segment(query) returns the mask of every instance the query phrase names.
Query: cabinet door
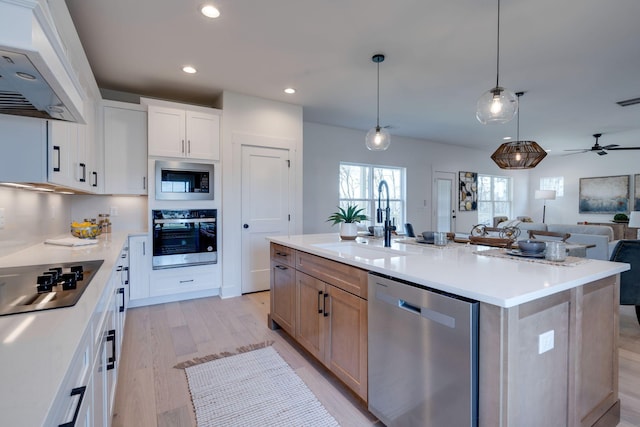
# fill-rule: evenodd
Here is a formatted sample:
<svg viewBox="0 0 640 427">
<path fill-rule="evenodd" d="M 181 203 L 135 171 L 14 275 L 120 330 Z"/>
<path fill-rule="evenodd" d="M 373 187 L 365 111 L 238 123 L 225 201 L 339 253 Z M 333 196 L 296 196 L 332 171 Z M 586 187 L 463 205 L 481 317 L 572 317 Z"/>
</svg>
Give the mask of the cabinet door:
<svg viewBox="0 0 640 427">
<path fill-rule="evenodd" d="M 149 284 L 149 275 L 151 262 L 152 250 L 148 235 L 142 236 L 133 236 L 129 238 L 130 257 L 129 276 L 129 283 L 130 299 L 134 300 L 146 298 L 150 297 Z"/>
<path fill-rule="evenodd" d="M 219 160 L 220 135 L 219 137 L 220 118 L 218 115 L 192 111 L 186 111 L 186 129 L 187 133 L 186 156 L 194 159 Z"/>
<path fill-rule="evenodd" d="M 296 298 L 296 287 L 295 270 L 287 265 L 276 262 L 271 262 L 271 315 L 273 320 L 292 336 L 295 336 Z"/>
<path fill-rule="evenodd" d="M 49 167 L 48 180 L 52 183 L 72 188 L 76 188 L 76 178 L 79 174 L 76 168 L 78 136 L 77 125 L 72 123 L 57 121 L 48 121 L 49 131 Z"/>
<path fill-rule="evenodd" d="M 324 309 L 328 303 L 325 297 L 325 283 L 306 274 L 296 271 L 296 292 L 297 296 L 296 319 L 296 332 L 295 337 L 299 343 L 309 351 L 316 358 L 324 363 L 326 327 L 328 324 Z"/>
<path fill-rule="evenodd" d="M 149 105 L 148 108 L 148 152 L 150 156 L 180 157 L 184 157 L 186 148 L 185 133 L 185 110 Z"/>
<path fill-rule="evenodd" d="M 325 353 L 326 363 L 330 370 L 366 401 L 367 397 L 367 336 L 368 332 L 367 325 L 367 301 L 333 286 L 326 285 L 330 303 L 327 308 L 330 321 L 329 331 L 326 335 L 326 349 Z"/>
<path fill-rule="evenodd" d="M 105 193 L 110 194 L 135 195 L 147 195 L 147 112 L 137 109 L 129 109 L 106 105 L 103 109 L 104 124 L 105 164 Z"/>
</svg>

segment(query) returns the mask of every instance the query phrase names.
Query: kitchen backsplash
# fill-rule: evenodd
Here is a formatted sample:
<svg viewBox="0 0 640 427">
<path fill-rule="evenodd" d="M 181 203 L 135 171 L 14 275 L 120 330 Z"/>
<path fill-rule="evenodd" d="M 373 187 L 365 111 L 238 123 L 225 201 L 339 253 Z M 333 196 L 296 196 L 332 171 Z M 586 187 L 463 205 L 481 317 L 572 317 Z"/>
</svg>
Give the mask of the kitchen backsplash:
<svg viewBox="0 0 640 427">
<path fill-rule="evenodd" d="M 0 223 L 4 222 L 4 227 L 0 231 L 0 256 L 4 256 L 42 242 L 46 239 L 62 235 L 69 235 L 69 226 L 72 221 L 87 218 L 97 218 L 99 213 L 112 213 L 112 206 L 117 212 L 117 216 L 110 216 L 113 231 L 142 231 L 147 230 L 147 217 L 148 213 L 146 197 L 65 195 L 49 193 L 40 193 L 31 191 L 0 186 L 0 212 L 3 212 L 4 220 L 0 219 Z"/>
</svg>

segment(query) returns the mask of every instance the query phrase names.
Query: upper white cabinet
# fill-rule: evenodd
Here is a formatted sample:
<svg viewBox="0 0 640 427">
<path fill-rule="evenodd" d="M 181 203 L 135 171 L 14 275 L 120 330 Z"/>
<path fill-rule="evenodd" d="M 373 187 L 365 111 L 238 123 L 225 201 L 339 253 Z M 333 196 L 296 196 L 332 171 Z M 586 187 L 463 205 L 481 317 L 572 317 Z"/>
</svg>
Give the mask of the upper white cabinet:
<svg viewBox="0 0 640 427">
<path fill-rule="evenodd" d="M 104 101 L 102 110 L 103 122 L 104 158 L 105 170 L 105 185 L 104 192 L 108 194 L 129 195 L 147 195 L 147 114 L 145 106 L 112 101 Z"/>
<path fill-rule="evenodd" d="M 140 102 L 148 104 L 148 152 L 149 156 L 198 159 L 205 160 L 220 160 L 220 110 L 209 108 L 186 105 L 146 99 L 142 98 Z"/>
</svg>

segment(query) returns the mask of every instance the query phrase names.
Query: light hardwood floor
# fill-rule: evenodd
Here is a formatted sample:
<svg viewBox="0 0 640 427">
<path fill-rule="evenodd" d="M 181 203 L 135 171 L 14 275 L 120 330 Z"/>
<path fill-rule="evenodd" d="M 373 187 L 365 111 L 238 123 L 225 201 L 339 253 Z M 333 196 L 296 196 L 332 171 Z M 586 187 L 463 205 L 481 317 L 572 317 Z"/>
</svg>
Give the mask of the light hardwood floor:
<svg viewBox="0 0 640 427">
<path fill-rule="evenodd" d="M 308 356 L 283 331 L 273 331 L 267 328 L 267 315 L 269 311 L 269 291 L 223 300 L 215 297 L 136 308 L 128 311 L 120 366 L 113 421 L 113 427 L 178 426 L 196 426 L 184 371 L 172 367 L 180 362 L 226 351 L 234 352 L 236 348 L 265 341 L 274 341 L 274 347 L 305 382 L 331 414 L 345 427 L 381 425 L 366 409 L 365 404 L 349 391 L 321 365 Z M 620 338 L 620 391 L 622 420 L 618 427 L 640 427 L 640 329 L 633 308 L 622 306 L 621 311 Z"/>
</svg>

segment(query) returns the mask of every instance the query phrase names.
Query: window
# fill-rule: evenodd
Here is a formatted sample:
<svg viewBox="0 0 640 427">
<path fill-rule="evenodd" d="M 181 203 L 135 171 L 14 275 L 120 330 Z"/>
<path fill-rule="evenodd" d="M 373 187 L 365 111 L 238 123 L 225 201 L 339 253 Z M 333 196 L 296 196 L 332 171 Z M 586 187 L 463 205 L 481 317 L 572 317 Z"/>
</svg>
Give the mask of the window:
<svg viewBox="0 0 640 427">
<path fill-rule="evenodd" d="M 540 190 L 556 190 L 556 197 L 562 197 L 564 192 L 564 177 L 541 177 L 540 180 Z"/>
<path fill-rule="evenodd" d="M 480 224 L 492 226 L 494 216 L 504 216 L 511 217 L 512 205 L 512 179 L 508 177 L 482 175 L 478 175 L 478 220 Z"/>
<path fill-rule="evenodd" d="M 339 206 L 345 208 L 349 204 L 355 204 L 364 209 L 365 213 L 369 218 L 368 225 L 376 224 L 376 211 L 378 199 L 378 185 L 384 179 L 389 187 L 389 196 L 390 216 L 396 225 L 404 224 L 406 208 L 405 197 L 405 168 L 388 167 L 340 162 L 339 191 Z M 382 209 L 386 208 L 386 192 L 383 188 L 381 195 L 381 201 Z"/>
</svg>

